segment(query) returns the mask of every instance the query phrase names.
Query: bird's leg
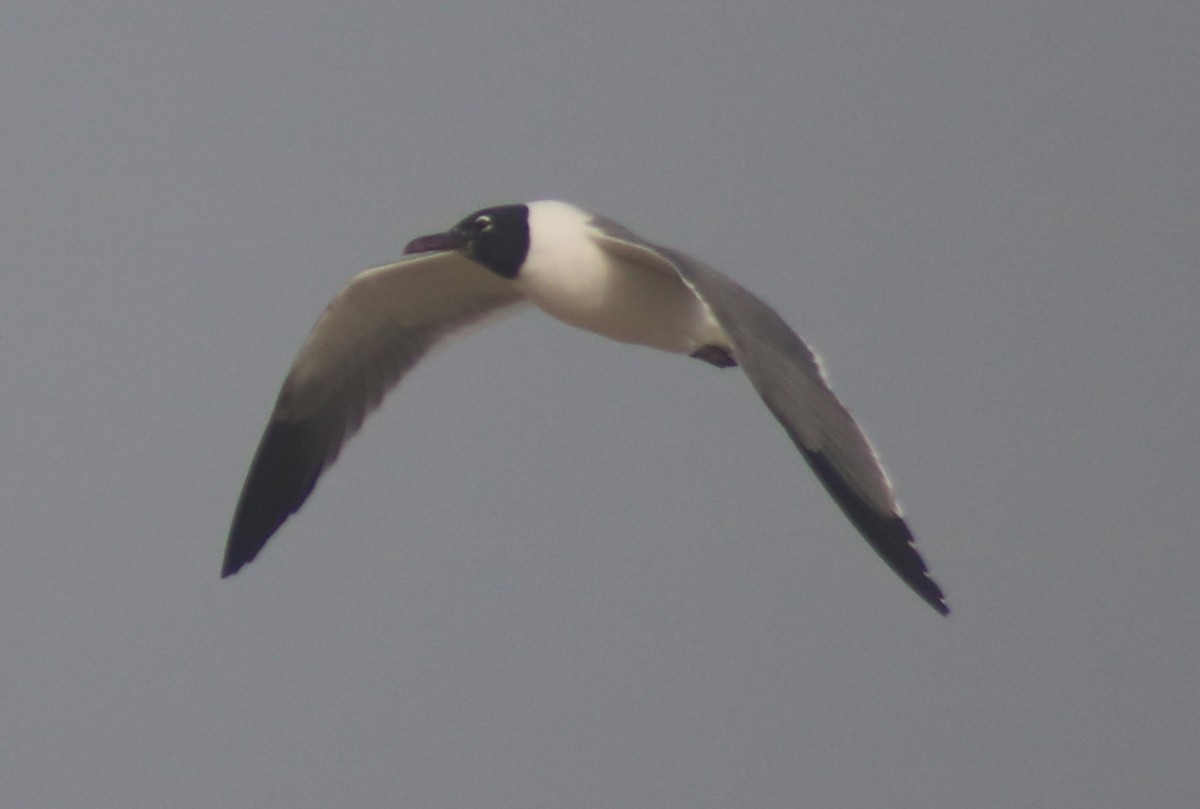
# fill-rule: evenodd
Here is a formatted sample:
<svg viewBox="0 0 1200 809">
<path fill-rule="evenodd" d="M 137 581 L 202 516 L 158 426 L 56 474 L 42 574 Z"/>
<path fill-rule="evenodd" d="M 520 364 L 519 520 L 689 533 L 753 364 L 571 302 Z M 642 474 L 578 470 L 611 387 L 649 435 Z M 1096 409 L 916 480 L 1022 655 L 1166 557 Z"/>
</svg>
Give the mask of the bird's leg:
<svg viewBox="0 0 1200 809">
<path fill-rule="evenodd" d="M 705 345 L 693 352 L 690 356 L 708 363 L 719 368 L 735 367 L 738 364 L 731 352 L 726 348 L 716 345 Z"/>
</svg>

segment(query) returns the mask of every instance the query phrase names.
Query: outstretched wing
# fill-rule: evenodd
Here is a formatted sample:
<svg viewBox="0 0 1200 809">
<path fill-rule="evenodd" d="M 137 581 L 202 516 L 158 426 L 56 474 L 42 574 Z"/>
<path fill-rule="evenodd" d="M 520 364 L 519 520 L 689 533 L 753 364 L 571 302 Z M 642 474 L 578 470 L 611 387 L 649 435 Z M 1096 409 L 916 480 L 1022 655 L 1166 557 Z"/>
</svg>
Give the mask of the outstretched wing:
<svg viewBox="0 0 1200 809">
<path fill-rule="evenodd" d="M 713 268 L 681 252 L 646 242 L 613 221 L 598 217 L 593 221 L 601 247 L 618 257 L 663 271 L 674 271 L 710 309 L 731 340 L 736 361 L 838 505 L 871 546 L 908 585 L 942 615 L 950 612 L 941 590 L 928 573 L 927 566 L 915 548 L 913 536 L 901 514 L 885 470 L 860 427 L 831 390 L 813 353 L 771 307 Z"/>
<path fill-rule="evenodd" d="M 369 269 L 355 276 L 326 307 L 291 365 L 249 471 L 233 518 L 222 569 L 222 578 L 231 575 L 256 556 L 280 525 L 301 507 L 324 470 L 388 392 L 436 343 L 453 333 L 496 314 L 522 300 L 511 284 L 454 251 L 414 255 L 397 263 Z"/>
</svg>

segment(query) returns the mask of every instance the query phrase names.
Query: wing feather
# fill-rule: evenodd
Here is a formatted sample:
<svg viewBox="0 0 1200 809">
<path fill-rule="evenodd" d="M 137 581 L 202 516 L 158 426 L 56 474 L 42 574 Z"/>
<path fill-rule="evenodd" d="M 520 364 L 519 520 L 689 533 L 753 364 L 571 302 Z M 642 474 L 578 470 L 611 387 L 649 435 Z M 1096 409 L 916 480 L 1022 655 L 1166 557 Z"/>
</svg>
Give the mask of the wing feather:
<svg viewBox="0 0 1200 809">
<path fill-rule="evenodd" d="M 372 268 L 354 276 L 325 309 L 291 365 L 252 463 L 234 514 L 221 574 L 230 576 L 257 555 L 280 525 L 301 507 L 321 475 L 384 397 L 429 350 L 448 336 L 504 312 L 523 299 L 510 283 L 454 252 L 415 255 L 393 264 Z"/>
<path fill-rule="evenodd" d="M 838 505 L 870 545 L 911 588 L 942 615 L 950 612 L 944 597 L 916 549 L 913 536 L 901 513 L 889 480 L 875 452 L 859 425 L 831 390 L 816 356 L 770 306 L 713 268 L 677 250 L 646 242 L 613 221 L 598 217 L 593 221 L 601 246 L 618 257 L 661 271 L 674 271 L 709 308 L 731 340 L 734 357 L 758 393 Z"/>
</svg>

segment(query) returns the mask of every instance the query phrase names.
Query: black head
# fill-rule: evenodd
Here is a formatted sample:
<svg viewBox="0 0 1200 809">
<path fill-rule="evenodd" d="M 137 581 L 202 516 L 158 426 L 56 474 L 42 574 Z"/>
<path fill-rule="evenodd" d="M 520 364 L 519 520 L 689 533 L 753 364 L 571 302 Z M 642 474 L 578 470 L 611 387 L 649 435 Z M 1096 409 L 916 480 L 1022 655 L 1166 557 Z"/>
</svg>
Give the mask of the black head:
<svg viewBox="0 0 1200 809">
<path fill-rule="evenodd" d="M 463 219 L 448 232 L 420 237 L 410 242 L 404 249 L 405 254 L 417 253 L 435 250 L 459 250 L 473 260 L 505 278 L 515 278 L 528 253 L 529 241 L 528 205 L 514 204 L 482 209 Z"/>
</svg>

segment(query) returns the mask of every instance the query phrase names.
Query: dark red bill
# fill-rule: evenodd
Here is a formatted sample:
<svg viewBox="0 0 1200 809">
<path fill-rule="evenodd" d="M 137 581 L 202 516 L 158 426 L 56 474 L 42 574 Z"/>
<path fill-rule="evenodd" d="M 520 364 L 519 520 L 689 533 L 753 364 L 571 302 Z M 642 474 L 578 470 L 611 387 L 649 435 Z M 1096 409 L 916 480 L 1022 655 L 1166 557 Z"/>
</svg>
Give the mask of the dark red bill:
<svg viewBox="0 0 1200 809">
<path fill-rule="evenodd" d="M 404 247 L 403 254 L 421 253 L 425 252 L 454 250 L 462 247 L 465 241 L 461 236 L 454 231 L 422 236 L 412 240 Z"/>
</svg>

